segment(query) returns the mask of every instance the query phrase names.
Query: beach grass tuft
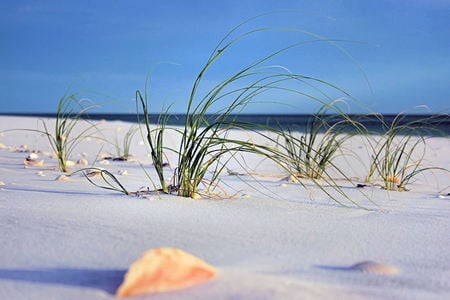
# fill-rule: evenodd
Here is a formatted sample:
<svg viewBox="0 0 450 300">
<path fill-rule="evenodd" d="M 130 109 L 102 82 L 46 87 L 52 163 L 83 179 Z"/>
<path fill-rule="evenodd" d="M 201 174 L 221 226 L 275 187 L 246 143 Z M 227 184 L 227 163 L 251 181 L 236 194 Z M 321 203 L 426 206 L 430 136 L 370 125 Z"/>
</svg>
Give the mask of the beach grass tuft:
<svg viewBox="0 0 450 300">
<path fill-rule="evenodd" d="M 328 105 L 324 105 L 313 115 L 307 123 L 304 132 L 294 132 L 289 128 L 286 130 L 281 130 L 281 146 L 288 157 L 289 168 L 299 177 L 317 179 L 322 179 L 327 173 L 328 169 L 335 166 L 334 161 L 337 156 L 342 153 L 342 148 L 343 144 L 351 135 L 344 132 L 349 126 L 353 127 L 356 123 L 352 121 L 342 112 L 336 116 L 327 114 L 329 110 L 333 107 L 333 103 Z M 336 120 L 338 116 L 339 120 Z"/>
<path fill-rule="evenodd" d="M 383 122 L 386 130 L 377 141 L 369 142 L 371 153 L 371 161 L 366 179 L 367 183 L 381 178 L 383 186 L 386 190 L 405 191 L 414 178 L 426 171 L 437 170 L 448 172 L 446 168 L 435 166 L 424 166 L 424 159 L 426 148 L 426 134 L 436 129 L 428 125 L 427 119 L 412 121 L 414 122 L 402 122 L 405 117 L 405 114 L 398 114 L 390 124 Z"/>
<path fill-rule="evenodd" d="M 298 42 L 276 50 L 252 62 L 218 83 L 205 93 L 201 93 L 200 88 L 209 70 L 238 43 L 249 36 L 272 30 L 287 31 L 285 30 L 299 31 L 285 28 L 278 29 L 260 28 L 248 31 L 234 37 L 231 35 L 243 24 L 240 24 L 229 32 L 216 46 L 196 77 L 187 102 L 185 127 L 181 130 L 181 142 L 178 149 L 168 149 L 163 144 L 163 136 L 166 125 L 165 120 L 158 120 L 156 129 L 150 129 L 148 114 L 148 96 L 146 91 L 143 96 L 138 90 L 136 97 L 143 110 L 147 132 L 147 139 L 154 165 L 164 192 L 176 192 L 183 197 L 196 197 L 200 184 L 205 184 L 208 189 L 215 186 L 218 176 L 225 167 L 226 162 L 238 152 L 248 152 L 270 158 L 278 164 L 283 160 L 275 144 L 271 147 L 249 141 L 234 139 L 230 138 L 230 130 L 243 129 L 261 133 L 261 126 L 255 124 L 238 122 L 233 116 L 237 116 L 248 106 L 253 104 L 260 95 L 276 90 L 291 94 L 299 98 L 303 97 L 322 103 L 328 103 L 331 97 L 319 98 L 302 90 L 305 85 L 319 92 L 322 97 L 326 94 L 316 86 L 321 85 L 342 92 L 342 90 L 322 80 L 307 76 L 292 73 L 287 68 L 268 63 L 275 57 L 305 43 Z M 174 151 L 178 157 L 178 164 L 175 170 L 174 178 L 171 185 L 167 184 L 162 170 L 163 156 L 163 151 Z M 327 41 L 314 36 L 316 42 L 322 42 Z M 266 128 L 269 132 L 274 132 L 272 128 Z M 329 144 L 334 146 L 335 139 Z M 209 171 L 211 176 L 205 178 Z M 300 86 L 294 88 L 295 83 Z"/>
<path fill-rule="evenodd" d="M 130 149 L 133 138 L 139 128 L 138 126 L 132 125 L 126 132 L 123 137 L 122 142 L 120 142 L 118 137 L 117 135 L 115 141 L 114 145 L 116 150 L 117 159 L 123 160 L 127 161 L 130 155 Z"/>
<path fill-rule="evenodd" d="M 68 161 L 75 147 L 83 140 L 92 135 L 91 131 L 97 127 L 88 120 L 84 120 L 87 115 L 87 112 L 95 106 L 92 101 L 86 98 L 79 98 L 78 93 L 69 94 L 67 93 L 59 99 L 57 109 L 54 128 L 50 128 L 44 119 L 40 121 L 44 129 L 33 129 L 27 128 L 6 130 L 9 131 L 27 131 L 39 133 L 45 135 L 48 139 L 51 148 L 57 158 L 59 170 L 65 173 L 68 172 Z M 74 129 L 82 119 L 87 122 L 88 126 L 79 132 Z"/>
<path fill-rule="evenodd" d="M 68 170 L 67 162 L 74 149 L 82 140 L 88 136 L 88 132 L 96 125 L 91 124 L 79 133 L 74 134 L 74 129 L 82 117 L 94 106 L 92 102 L 86 99 L 79 100 L 77 94 L 71 94 L 69 95 L 65 95 L 59 100 L 57 110 L 54 131 L 53 129 L 53 134 L 44 121 L 42 121 L 44 132 L 47 137 L 52 148 L 57 157 L 59 169 L 63 172 L 67 172 Z"/>
<path fill-rule="evenodd" d="M 332 41 L 308 32 L 291 28 L 256 28 L 240 34 L 234 34 L 249 20 L 235 27 L 218 43 L 201 69 L 196 78 L 190 92 L 185 113 L 186 119 L 184 126 L 176 131 L 182 137 L 178 149 L 167 147 L 164 143 L 164 135 L 167 128 L 167 117 L 158 119 L 155 127 L 150 126 L 148 107 L 148 93 L 146 88 L 144 92 L 136 91 L 136 104 L 138 108 L 138 119 L 140 107 L 144 115 L 144 120 L 137 120 L 145 125 L 146 137 L 155 170 L 159 180 L 161 190 L 165 193 L 176 193 L 181 196 L 194 198 L 198 197 L 200 185 L 205 186 L 207 192 L 216 187 L 219 176 L 226 168 L 227 163 L 236 157 L 236 153 L 243 152 L 255 154 L 271 160 L 288 172 L 292 172 L 291 166 L 286 167 L 286 160 L 303 164 L 295 167 L 300 172 L 314 179 L 322 178 L 323 174 L 342 144 L 342 138 L 335 132 L 340 124 L 329 127 L 327 137 L 317 149 L 316 140 L 318 132 L 329 125 L 324 119 L 317 118 L 310 124 L 311 140 L 298 139 L 283 133 L 287 143 L 291 142 L 298 145 L 285 145 L 285 149 L 298 146 L 310 156 L 306 160 L 303 153 L 288 152 L 288 156 L 279 149 L 279 141 L 269 135 L 275 132 L 279 134 L 279 130 L 266 126 L 238 121 L 236 117 L 251 105 L 255 105 L 260 97 L 274 91 L 285 93 L 296 99 L 306 99 L 323 105 L 323 112 L 331 106 L 334 98 L 328 95 L 326 90 L 330 90 L 353 99 L 348 93 L 333 84 L 317 78 L 293 73 L 288 68 L 272 62 L 273 59 L 285 52 L 308 43 L 328 43 L 342 51 L 341 47 L 335 46 Z M 266 32 L 267 31 L 290 31 L 308 36 L 312 40 L 296 42 L 268 53 L 245 65 L 221 81 L 205 92 L 202 86 L 209 71 L 217 62 L 222 60 L 224 55 L 232 55 L 234 46 L 250 36 Z M 178 158 L 178 163 L 170 183 L 165 179 L 163 167 L 166 150 L 175 153 Z M 252 141 L 232 138 L 231 131 L 240 129 L 254 132 L 261 136 L 265 142 L 259 144 Z M 169 115 L 167 110 L 163 116 Z M 339 194 L 344 194 L 341 189 Z"/>
</svg>

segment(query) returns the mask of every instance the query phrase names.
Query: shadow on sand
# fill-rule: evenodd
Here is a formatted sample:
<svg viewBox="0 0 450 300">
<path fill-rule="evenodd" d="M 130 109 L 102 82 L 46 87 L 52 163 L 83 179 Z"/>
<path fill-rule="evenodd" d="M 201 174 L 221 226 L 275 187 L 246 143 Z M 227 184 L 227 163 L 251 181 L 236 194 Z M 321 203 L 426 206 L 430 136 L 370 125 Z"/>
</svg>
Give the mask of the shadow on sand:
<svg viewBox="0 0 450 300">
<path fill-rule="evenodd" d="M 102 269 L 50 268 L 45 268 L 43 269 L 0 269 L 0 279 L 23 281 L 32 283 L 55 284 L 70 286 L 103 290 L 108 293 L 114 295 L 117 289 L 123 280 L 126 270 Z"/>
</svg>

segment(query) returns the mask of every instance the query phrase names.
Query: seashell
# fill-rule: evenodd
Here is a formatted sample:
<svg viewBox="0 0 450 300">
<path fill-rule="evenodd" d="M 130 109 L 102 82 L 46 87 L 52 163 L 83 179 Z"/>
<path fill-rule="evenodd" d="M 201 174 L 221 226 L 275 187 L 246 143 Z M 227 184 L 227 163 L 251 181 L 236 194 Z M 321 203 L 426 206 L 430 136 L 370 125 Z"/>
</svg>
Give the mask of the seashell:
<svg viewBox="0 0 450 300">
<path fill-rule="evenodd" d="M 126 274 L 123 282 L 116 292 L 116 297 L 126 297 L 144 294 L 171 291 L 190 287 L 212 279 L 217 273 L 216 269 L 200 259 L 188 253 L 176 248 L 159 248 L 145 252 L 142 257 L 132 264 Z"/>
<path fill-rule="evenodd" d="M 286 188 L 287 186 L 287 184 L 285 183 L 281 183 L 279 186 L 283 188 Z"/>
<path fill-rule="evenodd" d="M 0 186 L 4 186 L 6 184 L 2 181 L 0 181 Z"/>
<path fill-rule="evenodd" d="M 370 261 L 364 261 L 354 265 L 349 268 L 351 270 L 369 273 L 375 274 L 379 274 L 388 275 L 398 274 L 400 271 L 397 267 L 376 262 Z"/>
<path fill-rule="evenodd" d="M 78 160 L 77 163 L 77 164 L 86 166 L 87 165 L 89 164 L 87 160 L 83 158 L 82 158 Z"/>
<path fill-rule="evenodd" d="M 27 158 L 28 159 L 32 160 L 36 160 L 40 157 L 34 152 L 33 152 L 29 154 Z"/>
<path fill-rule="evenodd" d="M 58 178 L 57 176 L 55 180 L 58 181 L 65 181 L 69 180 L 69 177 L 67 175 L 63 174 L 59 175 Z"/>
<path fill-rule="evenodd" d="M 110 163 L 108 160 L 104 159 L 100 161 L 99 164 L 104 165 L 109 165 Z"/>
<path fill-rule="evenodd" d="M 8 147 L 2 143 L 0 143 L 0 149 L 7 149 Z"/>
<path fill-rule="evenodd" d="M 44 172 L 43 171 L 39 171 L 35 173 L 37 174 L 36 175 L 43 177 L 45 176 Z"/>
<path fill-rule="evenodd" d="M 126 170 L 119 170 L 118 174 L 124 176 L 128 176 L 128 171 Z"/>
<path fill-rule="evenodd" d="M 75 166 L 75 162 L 70 160 L 66 160 L 65 163 L 67 167 L 71 167 Z"/>
<path fill-rule="evenodd" d="M 24 163 L 27 167 L 28 165 L 33 166 L 42 166 L 44 164 L 44 160 L 40 160 L 40 161 L 32 159 L 27 158 L 24 161 Z"/>
</svg>

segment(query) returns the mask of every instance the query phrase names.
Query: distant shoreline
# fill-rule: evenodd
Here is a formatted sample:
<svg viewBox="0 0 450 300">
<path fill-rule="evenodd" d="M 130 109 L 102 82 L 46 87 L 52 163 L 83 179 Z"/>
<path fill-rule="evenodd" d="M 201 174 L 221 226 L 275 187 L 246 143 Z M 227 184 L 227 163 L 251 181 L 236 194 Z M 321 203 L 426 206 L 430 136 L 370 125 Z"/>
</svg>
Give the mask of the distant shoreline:
<svg viewBox="0 0 450 300">
<path fill-rule="evenodd" d="M 231 119 L 235 118 L 240 121 L 254 123 L 262 125 L 278 125 L 295 129 L 301 129 L 305 127 L 313 114 L 241 114 L 237 115 L 235 114 L 228 117 Z M 402 124 L 412 122 L 418 122 L 417 124 L 428 125 L 432 126 L 442 133 L 437 135 L 450 135 L 450 116 L 447 114 L 405 114 L 401 122 Z M 383 131 L 380 121 L 380 117 L 389 124 L 398 116 L 395 114 L 380 114 L 376 115 L 352 114 L 347 115 L 353 120 L 360 122 L 370 130 L 379 133 Z M 92 113 L 85 116 L 92 120 L 120 121 L 131 122 L 136 122 L 137 118 L 136 114 L 117 113 Z M 56 113 L 4 113 L 0 112 L 0 116 L 14 116 L 27 117 L 54 118 Z M 177 126 L 182 126 L 185 124 L 186 114 L 170 114 L 168 121 L 168 125 Z M 150 123 L 156 124 L 159 117 L 165 115 L 155 114 L 149 114 Z M 337 115 L 330 114 L 329 116 L 333 117 L 335 121 L 343 120 Z M 216 115 L 210 114 L 206 117 L 211 118 Z M 143 115 L 141 114 L 139 119 L 143 120 Z"/>
</svg>

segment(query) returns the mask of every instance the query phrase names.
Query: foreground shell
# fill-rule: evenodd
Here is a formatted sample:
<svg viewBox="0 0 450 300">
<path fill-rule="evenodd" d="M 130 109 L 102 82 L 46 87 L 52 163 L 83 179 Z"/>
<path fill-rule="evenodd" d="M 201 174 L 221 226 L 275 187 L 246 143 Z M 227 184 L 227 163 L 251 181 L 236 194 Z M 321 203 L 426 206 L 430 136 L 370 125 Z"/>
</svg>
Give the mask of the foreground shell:
<svg viewBox="0 0 450 300">
<path fill-rule="evenodd" d="M 350 270 L 376 274 L 398 274 L 400 271 L 397 267 L 390 265 L 380 263 L 371 261 L 364 261 L 359 263 L 358 263 L 350 267 Z"/>
<path fill-rule="evenodd" d="M 144 253 L 142 257 L 131 265 L 125 276 L 124 281 L 117 291 L 116 296 L 121 297 L 125 297 L 148 293 L 162 292 L 181 289 L 193 286 L 211 279 L 217 274 L 216 269 L 205 262 L 194 256 L 181 250 L 174 248 L 157 248 L 159 249 L 150 250 Z"/>
</svg>

